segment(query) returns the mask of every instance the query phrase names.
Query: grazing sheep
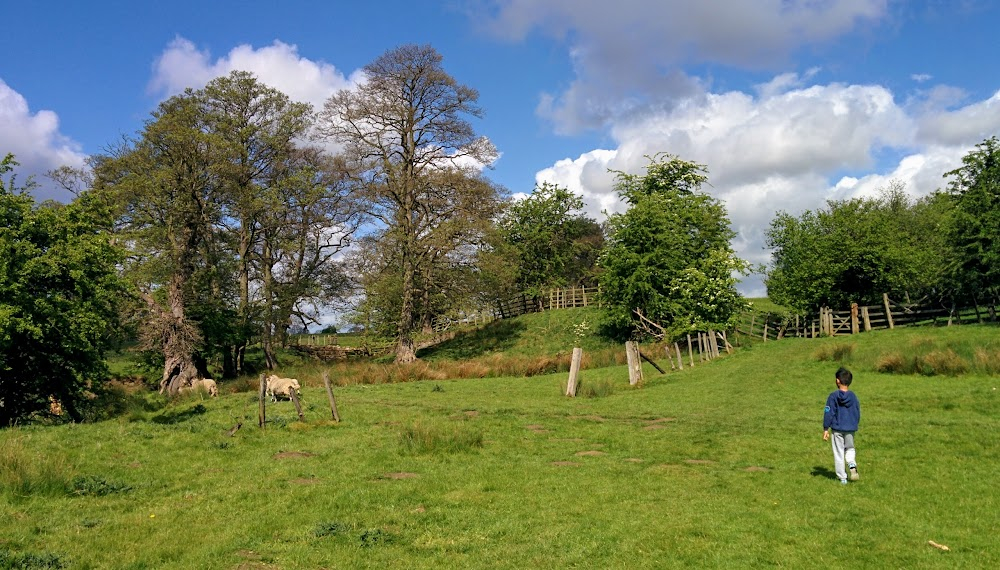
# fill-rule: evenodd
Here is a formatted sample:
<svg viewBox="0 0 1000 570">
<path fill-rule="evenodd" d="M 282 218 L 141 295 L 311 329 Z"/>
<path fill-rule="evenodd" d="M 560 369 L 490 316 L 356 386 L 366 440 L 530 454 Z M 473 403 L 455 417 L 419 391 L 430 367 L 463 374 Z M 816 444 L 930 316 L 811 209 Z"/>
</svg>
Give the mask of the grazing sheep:
<svg viewBox="0 0 1000 570">
<path fill-rule="evenodd" d="M 290 399 L 290 389 L 295 389 L 297 393 L 300 391 L 300 385 L 298 380 L 293 378 L 281 378 L 275 375 L 270 375 L 267 379 L 266 395 L 275 403 L 279 396 L 285 398 Z"/>
<path fill-rule="evenodd" d="M 196 391 L 200 389 L 206 392 L 210 397 L 218 397 L 218 389 L 217 384 L 214 379 L 206 378 L 193 381 L 192 386 L 181 387 L 178 391 L 179 393 L 183 393 L 191 391 Z"/>
</svg>

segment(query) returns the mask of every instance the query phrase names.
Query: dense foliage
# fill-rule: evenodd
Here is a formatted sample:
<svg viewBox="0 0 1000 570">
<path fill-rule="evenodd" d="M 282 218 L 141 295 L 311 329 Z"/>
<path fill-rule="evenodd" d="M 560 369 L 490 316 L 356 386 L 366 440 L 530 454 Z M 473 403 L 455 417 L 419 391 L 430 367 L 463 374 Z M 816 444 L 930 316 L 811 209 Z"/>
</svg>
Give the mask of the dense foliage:
<svg viewBox="0 0 1000 570">
<path fill-rule="evenodd" d="M 49 203 L 36 205 L 27 188 L 17 187 L 13 176 L 3 179 L 17 164 L 10 154 L 0 161 L 0 425 L 5 426 L 36 413 L 49 410 L 50 405 L 61 406 L 75 420 L 83 419 L 82 406 L 106 375 L 104 354 L 111 342 L 118 315 L 118 301 L 127 291 L 118 277 L 116 266 L 122 259 L 121 251 L 112 245 L 105 229 L 108 213 L 87 193 L 68 205 Z"/>
<path fill-rule="evenodd" d="M 594 285 L 596 280 L 595 269 L 596 259 L 603 245 L 603 231 L 598 223 L 582 214 L 583 199 L 564 188 L 548 183 L 541 183 L 526 198 L 510 203 L 498 223 L 501 238 L 509 247 L 508 262 L 513 264 L 516 275 L 514 285 L 518 291 L 537 298 L 547 289 L 572 285 Z"/>
<path fill-rule="evenodd" d="M 1000 141 L 994 136 L 979 144 L 963 158 L 963 166 L 946 174 L 952 178 L 948 186 L 949 194 L 954 204 L 953 220 L 948 232 L 948 239 L 954 250 L 953 262 L 949 268 L 950 284 L 957 295 L 966 300 L 975 301 L 988 296 L 994 299 L 1000 290 Z"/>
<path fill-rule="evenodd" d="M 799 218 L 780 211 L 773 220 L 767 234 L 768 246 L 774 248 L 772 265 L 765 279 L 769 297 L 777 303 L 803 312 L 812 311 L 822 306 L 847 307 L 853 302 L 870 305 L 881 304 L 883 293 L 895 298 L 916 297 L 940 293 L 948 248 L 941 228 L 947 221 L 949 205 L 944 196 L 936 195 L 918 200 L 909 199 L 899 185 L 894 183 L 875 198 L 862 198 L 828 202 L 825 209 L 806 211 Z"/>
<path fill-rule="evenodd" d="M 652 157 L 644 175 L 618 173 L 617 190 L 629 207 L 624 213 L 610 215 L 608 221 L 608 243 L 600 258 L 602 297 L 607 308 L 606 330 L 616 336 L 630 336 L 637 328 L 652 327 L 649 331 L 669 339 L 694 330 L 725 329 L 748 304 L 736 290 L 737 276 L 749 270 L 748 264 L 736 257 L 730 244 L 733 235 L 723 203 L 700 191 L 707 178 L 704 166 L 668 155 Z"/>
</svg>

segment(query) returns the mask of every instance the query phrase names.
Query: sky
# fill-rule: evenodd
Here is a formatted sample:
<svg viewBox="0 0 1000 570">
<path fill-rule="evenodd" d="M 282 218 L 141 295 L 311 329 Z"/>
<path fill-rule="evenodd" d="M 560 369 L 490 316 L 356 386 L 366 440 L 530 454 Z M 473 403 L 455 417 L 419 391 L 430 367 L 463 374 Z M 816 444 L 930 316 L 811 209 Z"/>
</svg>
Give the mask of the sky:
<svg viewBox="0 0 1000 570">
<path fill-rule="evenodd" d="M 347 2 L 263 1 L 76 1 L 6 2 L 2 8 L 4 31 L 0 35 L 0 154 L 15 153 L 19 182 L 34 174 L 38 199 L 70 200 L 72 195 L 53 184 L 44 173 L 61 165 L 82 166 L 87 156 L 105 152 L 126 136 L 135 135 L 163 99 L 237 69 L 250 71 L 265 83 L 317 108 L 335 91 L 357 86 L 364 65 L 401 44 L 431 44 L 443 57 L 443 68 L 460 82 L 478 90 L 484 115 L 472 125 L 497 146 L 501 156 L 485 174 L 518 197 L 544 181 L 559 184 L 584 197 L 586 215 L 600 221 L 624 208 L 613 189 L 614 171 L 642 173 L 650 156 L 665 152 L 707 166 L 710 185 L 703 189 L 726 204 L 739 256 L 755 264 L 768 263 L 764 231 L 779 210 L 795 215 L 824 207 L 827 200 L 875 196 L 892 182 L 916 198 L 947 186 L 946 176 L 977 143 L 1000 133 L 1000 49 L 994 35 L 1000 27 L 1000 3 L 984 0 L 474 0 Z M 748 296 L 766 295 L 760 275 L 745 278 L 739 289 Z"/>
</svg>

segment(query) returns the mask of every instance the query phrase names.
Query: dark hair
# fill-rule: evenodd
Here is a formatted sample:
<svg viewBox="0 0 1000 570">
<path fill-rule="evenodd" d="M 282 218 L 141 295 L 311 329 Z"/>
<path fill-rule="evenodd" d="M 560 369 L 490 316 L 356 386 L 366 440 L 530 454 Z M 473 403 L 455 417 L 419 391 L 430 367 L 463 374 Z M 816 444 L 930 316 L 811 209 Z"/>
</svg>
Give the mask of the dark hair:
<svg viewBox="0 0 1000 570">
<path fill-rule="evenodd" d="M 852 383 L 853 377 L 852 373 L 844 367 L 840 367 L 836 373 L 836 377 L 839 382 L 844 386 L 848 386 Z"/>
</svg>

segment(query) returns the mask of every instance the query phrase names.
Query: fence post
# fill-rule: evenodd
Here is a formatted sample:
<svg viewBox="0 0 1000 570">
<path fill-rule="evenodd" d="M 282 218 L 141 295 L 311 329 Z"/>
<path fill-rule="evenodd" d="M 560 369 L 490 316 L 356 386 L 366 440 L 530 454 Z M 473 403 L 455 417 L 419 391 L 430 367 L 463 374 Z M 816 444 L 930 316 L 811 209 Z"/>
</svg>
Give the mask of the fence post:
<svg viewBox="0 0 1000 570">
<path fill-rule="evenodd" d="M 259 427 L 263 429 L 265 427 L 266 419 L 265 411 L 266 403 L 266 389 L 267 383 L 265 374 L 261 374 L 259 381 Z"/>
<path fill-rule="evenodd" d="M 851 330 L 852 334 L 859 334 L 858 311 L 858 303 L 851 303 Z"/>
<path fill-rule="evenodd" d="M 892 317 L 889 299 L 887 293 L 883 293 L 883 301 L 885 309 L 886 317 L 890 330 L 894 328 L 894 323 Z"/>
<path fill-rule="evenodd" d="M 871 324 L 868 305 L 861 307 L 861 311 L 863 322 L 865 332 L 871 332 Z"/>
<path fill-rule="evenodd" d="M 692 346 L 692 342 L 691 335 L 687 333 L 687 339 L 689 358 L 689 363 L 691 367 L 694 367 L 693 353 Z"/>
<path fill-rule="evenodd" d="M 571 366 L 567 383 L 566 396 L 574 397 L 577 395 L 578 385 L 578 378 L 582 360 L 583 349 L 579 347 L 574 347 L 572 353 Z"/>
<path fill-rule="evenodd" d="M 323 371 L 323 379 L 328 398 L 331 408 L 332 419 L 339 423 L 340 421 L 340 417 L 338 412 L 336 402 L 333 393 L 328 371 Z"/>
<path fill-rule="evenodd" d="M 634 341 L 627 341 L 625 345 L 629 374 L 629 379 L 630 385 L 637 385 L 642 379 L 642 364 L 637 345 Z"/>
<path fill-rule="evenodd" d="M 300 421 L 304 421 L 304 417 L 299 399 L 295 389 L 293 388 L 289 388 L 289 395 L 294 404 Z"/>
<path fill-rule="evenodd" d="M 677 359 L 678 369 L 681 370 L 684 368 L 683 363 L 682 353 L 678 343 L 675 340 L 674 347 L 677 355 Z"/>
</svg>

